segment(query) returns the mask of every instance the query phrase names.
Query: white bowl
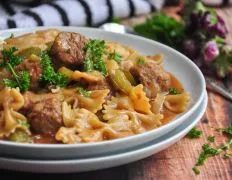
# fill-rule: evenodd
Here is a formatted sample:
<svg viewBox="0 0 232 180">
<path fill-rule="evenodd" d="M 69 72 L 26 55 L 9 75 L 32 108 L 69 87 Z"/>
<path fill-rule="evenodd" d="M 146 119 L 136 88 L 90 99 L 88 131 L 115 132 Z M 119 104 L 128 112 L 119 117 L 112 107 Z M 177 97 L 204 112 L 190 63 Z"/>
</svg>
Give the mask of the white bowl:
<svg viewBox="0 0 232 180">
<path fill-rule="evenodd" d="M 146 143 L 138 147 L 130 149 L 129 151 L 124 151 L 120 153 L 98 157 L 82 159 L 48 160 L 35 160 L 7 158 L 0 158 L 0 169 L 4 169 L 21 171 L 43 173 L 62 173 L 79 172 L 97 170 L 117 166 L 139 160 L 149 156 L 169 147 L 170 146 L 175 143 L 183 137 L 199 122 L 205 111 L 207 106 L 207 92 L 203 101 L 198 108 L 195 113 L 193 113 L 190 119 L 179 126 L 170 132 L 163 136 L 148 143 Z"/>
<path fill-rule="evenodd" d="M 78 144 L 69 145 L 59 144 L 24 144 L 5 141 L 0 141 L 0 154 L 3 156 L 9 156 L 39 159 L 58 159 L 99 156 L 105 153 L 121 151 L 133 147 L 137 146 L 155 139 L 166 134 L 187 120 L 188 118 L 199 106 L 203 99 L 205 90 L 205 80 L 199 68 L 188 58 L 177 51 L 165 45 L 145 38 L 133 35 L 114 33 L 92 28 L 68 27 L 49 27 L 50 28 L 56 28 L 63 31 L 68 31 L 77 32 L 91 38 L 110 40 L 124 44 L 136 49 L 140 52 L 147 55 L 151 55 L 156 53 L 160 53 L 164 54 L 164 65 L 165 69 L 175 75 L 182 83 L 185 89 L 190 93 L 191 101 L 187 111 L 179 115 L 174 119 L 165 125 L 150 131 L 132 136 L 119 139 L 94 143 Z M 0 31 L 0 36 L 5 37 L 9 37 L 12 32 L 15 36 L 30 32 L 33 32 L 37 30 L 47 29 L 48 27 L 36 27 L 37 28 L 13 29 L 4 31 Z"/>
</svg>

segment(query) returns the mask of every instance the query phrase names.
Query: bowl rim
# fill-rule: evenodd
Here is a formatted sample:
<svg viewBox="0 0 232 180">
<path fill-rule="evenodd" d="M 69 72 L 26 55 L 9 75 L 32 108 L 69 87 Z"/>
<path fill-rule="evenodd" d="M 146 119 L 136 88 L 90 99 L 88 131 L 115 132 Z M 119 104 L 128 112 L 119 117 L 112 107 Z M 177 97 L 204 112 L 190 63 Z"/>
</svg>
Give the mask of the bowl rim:
<svg viewBox="0 0 232 180">
<path fill-rule="evenodd" d="M 77 30 L 84 31 L 88 31 L 94 33 L 95 32 L 104 33 L 107 38 L 108 33 L 109 34 L 118 36 L 127 37 L 140 41 L 144 41 L 166 49 L 171 53 L 177 54 L 180 58 L 184 59 L 187 63 L 196 73 L 199 77 L 201 86 L 202 86 L 200 96 L 190 109 L 185 112 L 181 117 L 177 117 L 175 120 L 161 126 L 157 128 L 138 134 L 121 138 L 104 141 L 96 142 L 85 143 L 75 144 L 32 144 L 12 142 L 3 140 L 0 140 L 0 145 L 13 146 L 11 147 L 36 148 L 44 149 L 48 148 L 53 149 L 60 148 L 64 149 L 65 148 L 80 148 L 91 147 L 104 146 L 112 144 L 118 144 L 123 143 L 127 141 L 132 141 L 143 136 L 148 136 L 152 134 L 157 131 L 163 131 L 170 126 L 181 120 L 186 118 L 190 115 L 195 111 L 202 101 L 204 97 L 206 86 L 205 80 L 203 75 L 200 69 L 187 57 L 181 53 L 174 49 L 166 45 L 156 41 L 150 39 L 135 35 L 129 34 L 123 34 L 106 31 L 98 28 L 83 27 L 67 26 L 45 26 L 43 27 L 37 27 L 19 28 L 15 28 L 4 30 L 0 30 L 0 35 L 7 33 L 18 33 L 22 32 L 24 34 L 33 32 L 41 30 L 54 29 L 65 31 L 79 31 Z"/>
</svg>

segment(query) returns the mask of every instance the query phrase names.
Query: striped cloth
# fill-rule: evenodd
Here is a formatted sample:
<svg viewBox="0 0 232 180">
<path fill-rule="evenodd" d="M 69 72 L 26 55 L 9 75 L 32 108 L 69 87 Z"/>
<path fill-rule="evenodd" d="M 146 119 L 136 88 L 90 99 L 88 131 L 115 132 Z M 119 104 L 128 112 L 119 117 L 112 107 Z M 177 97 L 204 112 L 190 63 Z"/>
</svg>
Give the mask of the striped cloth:
<svg viewBox="0 0 232 180">
<path fill-rule="evenodd" d="M 178 0 L 0 0 L 0 29 L 4 29 L 20 27 L 48 26 L 59 26 L 63 25 L 68 26 L 97 26 L 105 22 L 112 21 L 113 18 L 124 18 L 149 13 L 161 8 L 166 4 L 167 5 L 180 2 Z M 219 5 L 228 3 L 232 1 L 232 0 L 201 0 L 205 3 L 212 5 Z"/>
</svg>

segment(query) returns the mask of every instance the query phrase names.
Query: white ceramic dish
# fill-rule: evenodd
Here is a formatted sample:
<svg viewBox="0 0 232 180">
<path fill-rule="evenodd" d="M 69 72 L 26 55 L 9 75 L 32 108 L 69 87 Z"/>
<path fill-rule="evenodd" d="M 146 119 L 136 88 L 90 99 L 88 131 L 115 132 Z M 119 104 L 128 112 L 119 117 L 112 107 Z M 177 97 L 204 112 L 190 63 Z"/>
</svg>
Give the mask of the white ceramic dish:
<svg viewBox="0 0 232 180">
<path fill-rule="evenodd" d="M 193 115 L 191 115 L 191 118 L 180 126 L 176 128 L 167 134 L 159 138 L 129 151 L 124 152 L 112 155 L 108 155 L 100 157 L 82 159 L 62 160 L 30 160 L 24 159 L 2 158 L 0 156 L 0 169 L 4 169 L 21 171 L 43 173 L 58 173 L 79 172 L 95 170 L 103 169 L 121 165 L 139 160 L 149 156 L 158 152 L 170 146 L 175 143 L 183 137 L 199 122 L 205 111 L 207 106 L 207 93 L 204 99 Z"/>
<path fill-rule="evenodd" d="M 0 141 L 0 155 L 5 156 L 10 156 L 37 159 L 62 159 L 82 157 L 90 157 L 102 155 L 103 153 L 115 152 L 119 150 L 125 150 L 129 148 L 134 147 L 162 136 L 181 124 L 193 113 L 200 104 L 203 99 L 205 90 L 205 83 L 204 78 L 201 72 L 195 64 L 185 56 L 173 49 L 160 43 L 144 38 L 137 36 L 125 34 L 119 34 L 110 32 L 106 32 L 98 29 L 89 28 L 67 27 L 50 27 L 52 28 L 56 28 L 60 30 L 67 31 L 78 32 L 88 37 L 93 38 L 111 40 L 124 44 L 136 49 L 141 53 L 149 55 L 156 53 L 163 53 L 165 57 L 164 64 L 165 69 L 175 75 L 182 83 L 185 89 L 190 93 L 191 101 L 190 105 L 187 111 L 181 114 L 167 124 L 151 131 L 136 135 L 124 138 L 108 141 L 84 144 L 64 145 L 55 144 L 57 145 L 23 144 L 4 141 Z M 42 27 L 38 28 L 14 29 L 4 31 L 0 31 L 0 36 L 7 37 L 13 32 L 15 36 L 30 32 L 33 32 L 37 30 L 47 29 L 49 27 Z"/>
</svg>

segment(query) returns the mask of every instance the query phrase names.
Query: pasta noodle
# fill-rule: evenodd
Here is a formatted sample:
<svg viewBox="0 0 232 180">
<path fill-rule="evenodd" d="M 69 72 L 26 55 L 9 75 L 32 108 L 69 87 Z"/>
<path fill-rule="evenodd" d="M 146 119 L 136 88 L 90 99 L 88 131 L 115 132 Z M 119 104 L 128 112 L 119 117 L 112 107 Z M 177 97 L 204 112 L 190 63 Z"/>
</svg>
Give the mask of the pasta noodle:
<svg viewBox="0 0 232 180">
<path fill-rule="evenodd" d="M 5 88 L 1 91 L 0 92 L 0 105 L 2 108 L 2 110 L 0 112 L 0 137 L 8 136 L 12 133 L 18 128 L 23 128 L 21 124 L 17 121 L 20 120 L 26 121 L 27 120 L 25 116 L 17 112 L 24 104 L 24 100 L 18 89 L 15 89 Z"/>
<path fill-rule="evenodd" d="M 177 113 L 181 113 L 185 111 L 187 108 L 188 103 L 190 98 L 188 93 L 187 92 L 183 92 L 183 93 L 175 95 L 168 95 L 166 96 L 164 104 L 166 108 L 173 112 Z"/>
</svg>

